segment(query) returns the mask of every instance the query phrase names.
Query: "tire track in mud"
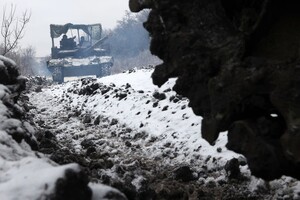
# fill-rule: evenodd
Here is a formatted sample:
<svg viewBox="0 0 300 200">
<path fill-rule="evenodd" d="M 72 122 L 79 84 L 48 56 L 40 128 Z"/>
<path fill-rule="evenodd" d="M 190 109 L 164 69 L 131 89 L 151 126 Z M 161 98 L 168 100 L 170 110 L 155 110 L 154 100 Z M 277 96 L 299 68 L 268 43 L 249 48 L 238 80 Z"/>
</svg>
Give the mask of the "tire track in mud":
<svg viewBox="0 0 300 200">
<path fill-rule="evenodd" d="M 81 165 L 89 176 L 92 181 L 106 184 L 116 188 L 127 195 L 128 199 L 234 199 L 264 199 L 268 196 L 267 191 L 260 191 L 260 194 L 252 193 L 248 188 L 250 179 L 245 176 L 230 180 L 226 175 L 222 166 L 216 167 L 213 169 L 208 169 L 206 165 L 209 160 L 201 161 L 201 158 L 193 164 L 188 164 L 172 163 L 175 148 L 170 148 L 171 144 L 160 144 L 160 138 L 151 136 L 147 133 L 132 129 L 123 124 L 119 123 L 117 119 L 113 119 L 103 115 L 93 116 L 90 111 L 86 109 L 86 102 L 77 102 L 69 96 L 68 91 L 54 91 L 53 86 L 42 89 L 53 91 L 53 94 L 43 92 L 39 93 L 33 92 L 29 94 L 29 98 L 32 108 L 29 114 L 38 131 L 37 138 L 40 144 L 40 151 L 48 155 L 51 159 L 60 164 L 75 162 Z M 159 148 L 161 148 L 161 152 L 167 152 L 156 156 L 151 154 Z"/>
</svg>

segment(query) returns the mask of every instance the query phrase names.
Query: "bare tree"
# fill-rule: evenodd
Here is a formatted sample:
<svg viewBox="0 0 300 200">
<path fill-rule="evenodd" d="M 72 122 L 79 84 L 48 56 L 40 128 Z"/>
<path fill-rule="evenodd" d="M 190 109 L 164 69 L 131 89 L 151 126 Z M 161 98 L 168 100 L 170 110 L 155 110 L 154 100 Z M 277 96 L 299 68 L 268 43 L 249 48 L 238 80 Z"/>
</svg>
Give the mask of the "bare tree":
<svg viewBox="0 0 300 200">
<path fill-rule="evenodd" d="M 21 61 L 19 65 L 21 70 L 21 74 L 28 75 L 34 75 L 34 69 L 37 64 L 36 63 L 35 56 L 36 58 L 36 52 L 34 48 L 35 47 L 30 46 L 26 48 L 21 50 L 20 54 L 21 58 Z"/>
<path fill-rule="evenodd" d="M 31 13 L 26 10 L 26 11 L 22 13 L 21 17 L 17 17 L 16 14 L 16 6 L 12 4 L 11 5 L 9 11 L 4 5 L 3 10 L 1 29 L 1 34 L 3 38 L 3 52 L 0 54 L 4 55 L 13 50 L 17 47 L 19 42 L 24 36 L 25 28 L 26 26 L 29 22 L 31 17 Z"/>
</svg>

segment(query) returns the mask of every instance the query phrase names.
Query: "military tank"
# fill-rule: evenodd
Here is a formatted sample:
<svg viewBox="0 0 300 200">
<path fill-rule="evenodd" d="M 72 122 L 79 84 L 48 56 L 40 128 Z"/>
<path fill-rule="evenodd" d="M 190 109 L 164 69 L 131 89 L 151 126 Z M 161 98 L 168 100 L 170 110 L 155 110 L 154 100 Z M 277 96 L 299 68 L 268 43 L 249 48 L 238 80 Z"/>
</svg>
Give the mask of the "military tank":
<svg viewBox="0 0 300 200">
<path fill-rule="evenodd" d="M 51 55 L 51 59 L 47 61 L 47 68 L 52 74 L 53 81 L 60 83 L 64 82 L 64 77 L 83 76 L 95 75 L 98 77 L 106 76 L 111 74 L 111 68 L 113 65 L 113 57 L 109 56 L 110 52 L 108 47 L 104 45 L 104 42 L 109 36 L 102 37 L 102 28 L 101 24 L 73 24 L 69 23 L 64 25 L 60 25 L 50 24 L 50 31 L 52 42 Z M 57 39 L 60 39 L 59 44 L 57 43 Z"/>
</svg>

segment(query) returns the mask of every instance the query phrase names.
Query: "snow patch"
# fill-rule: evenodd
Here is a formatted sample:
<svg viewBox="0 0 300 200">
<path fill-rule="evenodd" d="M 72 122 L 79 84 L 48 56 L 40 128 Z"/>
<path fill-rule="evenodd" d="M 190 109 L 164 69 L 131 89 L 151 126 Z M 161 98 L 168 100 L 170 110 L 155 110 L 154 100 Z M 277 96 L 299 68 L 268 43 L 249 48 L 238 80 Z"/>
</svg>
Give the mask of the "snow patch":
<svg viewBox="0 0 300 200">
<path fill-rule="evenodd" d="M 4 67 L 4 63 L 3 62 L 5 62 L 9 64 L 7 65 L 11 65 L 16 67 L 17 66 L 16 63 L 12 60 L 8 58 L 1 55 L 0 56 L 0 61 L 2 61 L 3 64 L 0 63 L 0 67 L 2 64 Z"/>
<path fill-rule="evenodd" d="M 107 200 L 112 199 L 108 197 L 108 194 L 112 194 L 112 193 L 119 196 L 120 197 L 122 197 L 122 199 L 127 199 L 126 197 L 117 190 L 113 188 L 102 184 L 98 184 L 90 183 L 89 186 L 92 190 L 93 191 L 92 200 Z"/>
<path fill-rule="evenodd" d="M 44 160 L 32 157 L 26 157 L 17 161 L 1 162 L 1 167 L 4 172 L 0 176 L 0 199 L 18 199 L 21 197 L 25 200 L 40 199 L 47 196 L 54 192 L 56 182 L 58 178 L 63 178 L 66 169 L 72 169 L 77 172 L 79 169 L 78 165 L 74 164 L 53 167 L 53 164 L 48 163 Z"/>
</svg>

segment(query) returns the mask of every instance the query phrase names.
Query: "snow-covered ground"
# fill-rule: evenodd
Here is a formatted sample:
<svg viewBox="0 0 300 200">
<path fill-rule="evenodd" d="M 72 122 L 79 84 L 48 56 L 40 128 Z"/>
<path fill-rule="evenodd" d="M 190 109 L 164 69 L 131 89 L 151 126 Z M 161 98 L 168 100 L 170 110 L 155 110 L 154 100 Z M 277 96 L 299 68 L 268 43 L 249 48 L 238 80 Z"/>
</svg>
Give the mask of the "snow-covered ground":
<svg viewBox="0 0 300 200">
<path fill-rule="evenodd" d="M 81 169 L 79 165 L 74 163 L 63 165 L 59 165 L 51 160 L 46 156 L 41 153 L 31 150 L 36 148 L 36 141 L 34 136 L 36 132 L 35 128 L 27 122 L 23 115 L 25 112 L 24 108 L 20 106 L 13 100 L 19 93 L 15 90 L 20 86 L 18 82 L 14 83 L 14 77 L 20 80 L 25 78 L 12 73 L 13 70 L 16 69 L 16 64 L 11 60 L 0 55 L 0 67 L 1 73 L 11 73 L 13 74 L 1 74 L 1 77 L 8 78 L 5 80 L 1 80 L 1 82 L 10 81 L 10 85 L 6 85 L 0 84 L 0 200 L 11 200 L 56 199 L 61 198 L 65 191 L 56 191 L 60 189 L 66 189 L 66 185 L 69 178 L 73 179 L 73 187 L 79 182 L 82 183 L 80 176 Z M 86 190 L 91 197 L 91 190 L 94 199 L 99 199 L 99 197 L 105 197 L 108 193 L 112 193 L 122 195 L 122 194 L 112 188 L 98 184 L 90 184 L 89 187 L 83 183 L 81 186 L 82 191 Z M 75 190 L 74 194 L 79 194 Z"/>
<path fill-rule="evenodd" d="M 168 81 L 163 87 L 159 88 L 153 85 L 151 79 L 152 70 L 145 69 L 130 73 L 124 73 L 92 80 L 90 84 L 102 84 L 112 89 L 103 95 L 100 88 L 94 91 L 92 95 L 81 95 L 77 94 L 84 86 L 81 81 L 66 82 L 65 84 L 43 89 L 43 93 L 32 93 L 31 100 L 37 108 L 51 111 L 47 117 L 51 118 L 51 114 L 55 115 L 64 111 L 67 106 L 72 110 L 76 109 L 80 110 L 84 107 L 82 115 L 91 115 L 92 119 L 98 116 L 114 119 L 129 128 L 136 130 L 145 134 L 146 138 L 140 141 L 138 145 L 143 145 L 143 152 L 146 157 L 155 159 L 163 156 L 166 151 L 176 153 L 170 160 L 164 160 L 169 164 L 189 164 L 197 162 L 203 162 L 208 156 L 216 158 L 219 162 L 224 164 L 231 158 L 240 156 L 224 148 L 227 141 L 226 133 L 221 134 L 215 146 L 209 145 L 205 140 L 201 138 L 201 117 L 194 115 L 190 107 L 186 98 L 178 97 L 175 92 L 171 90 L 175 82 L 175 79 Z M 58 136 L 64 138 L 69 133 L 73 133 L 73 128 L 79 122 L 75 120 L 62 123 L 59 128 L 65 131 Z M 156 92 L 165 94 L 166 98 L 161 101 L 152 96 Z M 148 145 L 149 141 L 154 138 L 159 141 Z M 80 149 L 80 144 L 75 142 L 76 146 Z M 123 98 L 117 95 L 127 95 Z M 171 148 L 165 148 L 166 144 Z M 70 101 L 64 102 L 67 98 Z M 109 128 L 113 131 L 113 126 Z"/>
<path fill-rule="evenodd" d="M 39 93 L 33 92 L 29 94 L 30 101 L 36 109 L 31 110 L 36 124 L 54 133 L 59 141 L 78 155 L 88 151 L 90 146 L 94 148 L 91 152 L 104 153 L 109 153 L 109 160 L 115 164 L 105 169 L 100 169 L 95 173 L 111 177 L 118 178 L 118 165 L 129 168 L 135 165 L 140 165 L 144 162 L 153 163 L 161 169 L 174 169 L 180 166 L 188 166 L 192 169 L 195 180 L 205 184 L 215 180 L 216 184 L 229 180 L 223 166 L 232 158 L 244 159 L 239 155 L 226 149 L 227 138 L 226 133 L 222 133 L 214 146 L 210 146 L 206 141 L 201 138 L 201 117 L 195 116 L 188 106 L 188 99 L 178 96 L 172 89 L 176 79 L 170 80 L 160 88 L 153 85 L 151 79 L 152 69 L 135 70 L 98 79 L 84 79 L 77 81 L 71 81 L 63 84 L 43 88 Z M 243 183 L 251 193 L 267 188 L 269 192 L 265 192 L 268 198 L 284 198 L 297 199 L 300 188 L 299 181 L 286 177 L 267 183 L 250 175 L 247 165 L 240 167 L 243 175 L 249 179 Z M 132 176 L 131 182 L 138 190 L 146 178 L 146 172 L 140 172 L 136 170 Z M 202 177 L 199 169 L 204 169 L 214 175 L 210 177 Z"/>
</svg>

